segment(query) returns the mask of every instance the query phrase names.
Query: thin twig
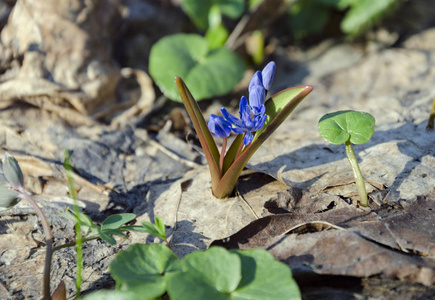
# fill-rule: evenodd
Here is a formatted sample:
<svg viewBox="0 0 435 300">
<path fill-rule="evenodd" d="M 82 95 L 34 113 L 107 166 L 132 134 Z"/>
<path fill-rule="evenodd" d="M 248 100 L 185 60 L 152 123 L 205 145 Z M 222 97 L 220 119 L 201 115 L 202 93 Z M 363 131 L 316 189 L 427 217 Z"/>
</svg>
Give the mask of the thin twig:
<svg viewBox="0 0 435 300">
<path fill-rule="evenodd" d="M 74 241 L 61 245 L 56 246 L 53 248 L 53 252 L 60 250 L 64 248 L 66 248 L 76 246 L 76 242 L 74 239 Z M 92 236 L 94 237 L 85 238 L 84 237 L 83 242 L 86 242 L 97 239 L 100 237 L 98 236 Z"/>
<path fill-rule="evenodd" d="M 240 193 L 238 189 L 236 189 L 236 195 L 243 200 L 243 202 L 247 205 L 249 209 L 256 219 L 259 219 L 259 216 L 257 215 L 252 207 Z"/>
<path fill-rule="evenodd" d="M 435 114 L 435 99 L 434 99 L 432 107 L 428 121 L 426 128 L 428 130 L 432 130 L 434 128 Z"/>
<path fill-rule="evenodd" d="M 183 158 L 179 156 L 162 145 L 154 140 L 151 139 L 146 142 L 148 142 L 153 146 L 160 150 L 161 151 L 166 155 L 175 160 L 189 167 L 194 168 L 200 166 L 200 165 L 194 162 Z"/>
</svg>

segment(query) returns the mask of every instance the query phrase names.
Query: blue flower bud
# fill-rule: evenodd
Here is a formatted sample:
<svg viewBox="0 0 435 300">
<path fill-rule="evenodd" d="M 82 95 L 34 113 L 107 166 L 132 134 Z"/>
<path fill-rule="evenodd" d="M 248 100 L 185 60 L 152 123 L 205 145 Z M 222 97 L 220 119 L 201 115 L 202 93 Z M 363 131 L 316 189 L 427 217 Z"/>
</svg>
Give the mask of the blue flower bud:
<svg viewBox="0 0 435 300">
<path fill-rule="evenodd" d="M 248 90 L 250 94 L 252 89 L 253 88 L 256 86 L 260 86 L 263 87 L 263 83 L 262 74 L 260 71 L 256 71 L 256 72 L 252 78 L 249 85 Z"/>
<path fill-rule="evenodd" d="M 262 75 L 262 81 L 263 85 L 266 90 L 269 90 L 272 84 L 272 83 L 274 76 L 276 67 L 275 62 L 272 61 L 268 63 L 262 71 L 261 73 Z"/>
</svg>

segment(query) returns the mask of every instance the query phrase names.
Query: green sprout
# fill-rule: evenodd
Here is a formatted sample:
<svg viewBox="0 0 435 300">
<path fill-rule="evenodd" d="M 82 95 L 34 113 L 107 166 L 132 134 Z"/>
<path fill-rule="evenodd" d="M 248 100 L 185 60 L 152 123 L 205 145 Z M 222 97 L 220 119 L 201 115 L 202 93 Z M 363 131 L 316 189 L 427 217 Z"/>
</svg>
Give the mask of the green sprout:
<svg viewBox="0 0 435 300">
<path fill-rule="evenodd" d="M 368 199 L 364 181 L 355 155 L 351 144 L 363 144 L 369 141 L 374 132 L 375 124 L 375 120 L 373 116 L 367 113 L 348 110 L 346 111 L 340 111 L 324 115 L 320 120 L 318 125 L 320 134 L 325 140 L 333 144 L 337 145 L 345 143 L 346 153 L 347 157 L 352 168 L 360 199 L 361 206 L 368 207 Z"/>
</svg>

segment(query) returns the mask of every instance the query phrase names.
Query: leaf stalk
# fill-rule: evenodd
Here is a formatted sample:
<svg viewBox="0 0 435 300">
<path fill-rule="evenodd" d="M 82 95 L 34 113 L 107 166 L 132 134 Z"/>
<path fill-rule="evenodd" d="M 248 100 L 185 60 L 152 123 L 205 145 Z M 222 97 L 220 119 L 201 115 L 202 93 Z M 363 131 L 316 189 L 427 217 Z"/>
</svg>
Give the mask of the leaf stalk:
<svg viewBox="0 0 435 300">
<path fill-rule="evenodd" d="M 367 207 L 368 205 L 368 199 L 364 180 L 361 172 L 355 155 L 353 149 L 353 148 L 351 143 L 349 139 L 345 144 L 346 154 L 353 171 L 355 181 L 357 186 L 358 192 L 360 198 L 360 202 L 362 206 Z"/>
</svg>

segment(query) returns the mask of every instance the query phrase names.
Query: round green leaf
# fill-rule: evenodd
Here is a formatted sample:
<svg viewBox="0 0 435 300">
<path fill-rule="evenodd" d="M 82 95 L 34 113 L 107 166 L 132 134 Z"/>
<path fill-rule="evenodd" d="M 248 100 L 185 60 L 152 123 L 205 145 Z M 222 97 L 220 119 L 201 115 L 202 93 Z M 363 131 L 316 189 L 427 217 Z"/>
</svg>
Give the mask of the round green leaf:
<svg viewBox="0 0 435 300">
<path fill-rule="evenodd" d="M 163 295 L 166 289 L 166 274 L 170 272 L 177 271 L 179 259 L 169 248 L 161 244 L 144 245 L 142 244 L 133 244 L 125 251 L 119 253 L 110 265 L 110 271 L 111 275 L 116 281 L 117 290 L 124 291 L 131 291 L 141 295 L 143 300 L 156 297 Z"/>
<path fill-rule="evenodd" d="M 168 292 L 171 299 L 187 299 L 191 300 L 210 299 L 227 299 L 227 295 L 236 289 L 241 279 L 241 263 L 238 255 L 231 253 L 225 249 L 220 247 L 213 247 L 205 251 L 200 251 L 189 254 L 183 259 L 182 266 L 184 272 L 174 273 L 169 277 L 168 288 Z"/>
<path fill-rule="evenodd" d="M 207 41 L 210 48 L 210 49 L 214 49 L 220 47 L 224 45 L 229 35 L 229 34 L 226 28 L 221 24 L 219 24 L 219 25 L 215 27 L 211 27 L 211 28 L 207 30 L 206 35 L 205 37 Z"/>
<path fill-rule="evenodd" d="M 231 251 L 218 247 L 211 247 L 208 251 L 198 252 L 187 255 L 183 261 L 183 272 L 174 273 L 169 276 L 168 293 L 171 299 L 181 300 L 212 299 L 280 299 L 302 299 L 299 290 L 291 275 L 290 269 L 284 264 L 275 260 L 271 254 L 264 250 L 237 250 Z"/>
<path fill-rule="evenodd" d="M 320 120 L 318 125 L 320 134 L 323 138 L 331 143 L 336 145 L 344 143 L 349 140 L 354 144 L 363 144 L 369 141 L 374 132 L 375 124 L 375 120 L 373 116 L 368 113 L 352 111 L 348 110 L 349 111 L 340 111 L 324 115 Z"/>
<path fill-rule="evenodd" d="M 239 255 L 242 265 L 242 279 L 238 287 L 231 295 L 231 299 L 295 299 L 301 299 L 301 295 L 298 287 L 292 276 L 290 268 L 286 265 L 276 260 L 268 251 L 261 249 L 253 249 L 251 250 L 233 250 L 232 253 Z"/>
<path fill-rule="evenodd" d="M 242 79 L 245 68 L 243 63 L 234 53 L 223 47 L 210 50 L 206 39 L 198 35 L 192 34 L 178 34 L 170 36 L 164 37 L 153 46 L 150 55 L 149 72 L 163 93 L 169 98 L 176 101 L 181 101 L 174 80 L 175 76 L 182 77 L 195 99 L 199 100 L 225 94 L 231 91 L 236 84 Z"/>
</svg>

